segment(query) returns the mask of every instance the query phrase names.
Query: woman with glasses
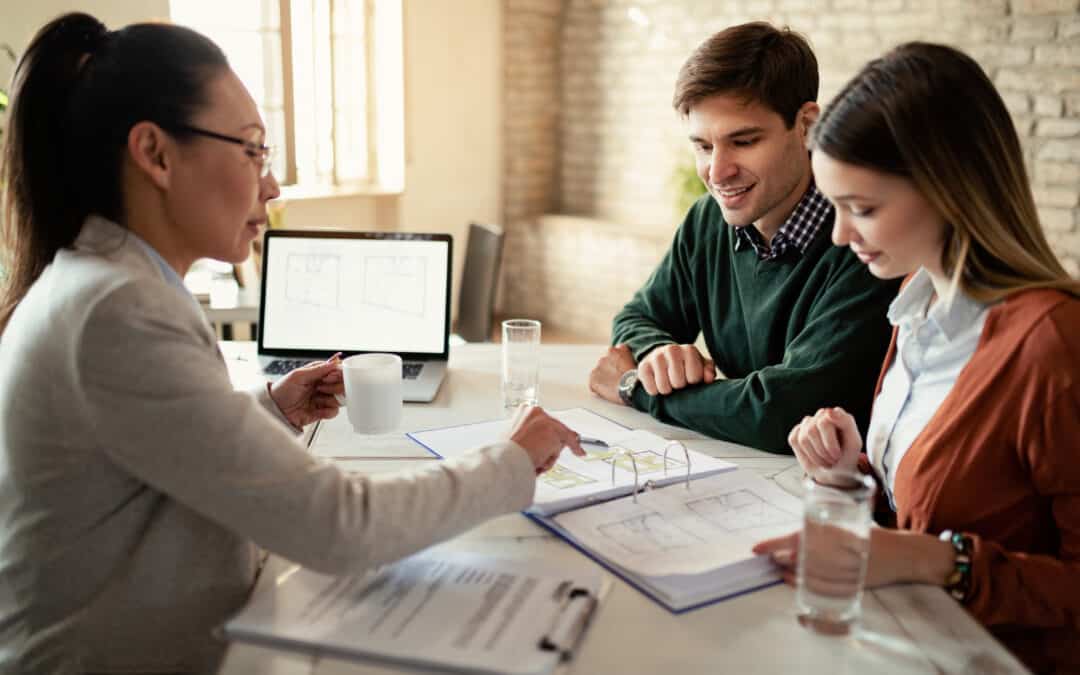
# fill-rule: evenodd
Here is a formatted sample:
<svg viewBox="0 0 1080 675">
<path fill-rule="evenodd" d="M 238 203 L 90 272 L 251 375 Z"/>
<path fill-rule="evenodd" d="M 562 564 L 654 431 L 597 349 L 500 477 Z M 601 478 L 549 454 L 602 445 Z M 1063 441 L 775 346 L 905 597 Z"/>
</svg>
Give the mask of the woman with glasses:
<svg viewBox="0 0 1080 675">
<path fill-rule="evenodd" d="M 405 556 L 493 516 L 525 508 L 532 500 L 536 473 L 550 467 L 564 445 L 582 452 L 574 433 L 535 407 L 521 416 L 509 440 L 424 471 L 375 478 L 345 473 L 308 455 L 295 436 L 302 425 L 337 415 L 342 380 L 337 362 L 313 364 L 256 393 L 233 391 L 211 328 L 181 279 L 198 257 L 241 262 L 266 220 L 266 202 L 278 195 L 257 107 L 214 43 L 191 30 L 163 24 L 137 24 L 112 32 L 86 14 L 67 14 L 38 32 L 17 67 L 3 159 L 5 278 L 0 304 L 0 652 L 1 672 L 212 672 L 224 647 L 210 632 L 244 602 L 266 549 L 324 573 L 354 572 Z"/>
<path fill-rule="evenodd" d="M 888 313 L 895 334 L 881 374 L 865 445 L 851 416 L 839 408 L 822 409 L 791 430 L 788 441 L 808 474 L 835 467 L 873 472 L 883 493 L 878 521 L 891 526 L 871 530 L 867 585 L 913 582 L 941 585 L 1036 672 L 1080 672 L 1080 294 L 1080 283 L 1067 274 L 1045 240 L 1025 170 L 1021 145 L 1008 112 L 988 77 L 971 58 L 947 46 L 910 42 L 869 63 L 829 105 L 812 131 L 813 166 L 819 188 L 838 208 L 832 241 L 850 247 L 876 277 L 908 277 Z M 760 543 L 754 551 L 768 553 L 791 573 L 798 545 L 798 534 Z M 838 542 L 831 578 L 841 585 L 860 568 Z"/>
</svg>

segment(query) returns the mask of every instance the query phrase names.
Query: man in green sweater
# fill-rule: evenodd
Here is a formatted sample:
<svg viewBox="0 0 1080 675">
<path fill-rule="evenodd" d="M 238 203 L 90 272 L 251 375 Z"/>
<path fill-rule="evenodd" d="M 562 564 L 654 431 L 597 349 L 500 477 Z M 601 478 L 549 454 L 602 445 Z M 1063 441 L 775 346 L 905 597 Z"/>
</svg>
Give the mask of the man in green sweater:
<svg viewBox="0 0 1080 675">
<path fill-rule="evenodd" d="M 805 139 L 819 111 L 817 62 L 807 42 L 798 34 L 757 22 L 731 27 L 710 37 L 690 57 L 679 72 L 673 103 L 687 123 L 699 175 L 709 191 L 688 212 L 659 268 L 614 319 L 612 346 L 590 374 L 590 389 L 605 399 L 644 410 L 659 419 L 723 439 L 778 453 L 788 453 L 787 433 L 798 421 L 822 407 L 838 405 L 853 413 L 865 431 L 875 382 L 891 332 L 885 314 L 899 284 L 875 279 L 849 249 L 830 245 L 834 209 L 814 185 Z M 712 359 L 706 358 L 693 344 L 700 334 Z"/>
</svg>

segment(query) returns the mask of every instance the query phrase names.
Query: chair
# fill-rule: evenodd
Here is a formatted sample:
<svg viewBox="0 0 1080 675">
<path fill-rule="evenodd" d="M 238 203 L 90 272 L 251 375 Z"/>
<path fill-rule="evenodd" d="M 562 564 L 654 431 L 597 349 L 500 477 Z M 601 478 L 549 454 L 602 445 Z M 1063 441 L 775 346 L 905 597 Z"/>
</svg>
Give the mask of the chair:
<svg viewBox="0 0 1080 675">
<path fill-rule="evenodd" d="M 499 226 L 470 223 L 461 285 L 458 298 L 459 302 L 455 334 L 467 342 L 490 342 L 492 331 L 494 304 L 500 269 L 504 236 L 503 230 Z"/>
</svg>

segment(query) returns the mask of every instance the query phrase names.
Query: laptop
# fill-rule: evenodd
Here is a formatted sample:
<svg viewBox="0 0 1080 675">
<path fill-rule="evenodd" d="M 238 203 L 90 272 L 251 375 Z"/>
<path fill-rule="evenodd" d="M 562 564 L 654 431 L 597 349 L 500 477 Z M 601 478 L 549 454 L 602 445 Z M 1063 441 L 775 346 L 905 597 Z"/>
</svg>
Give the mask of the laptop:
<svg viewBox="0 0 1080 675">
<path fill-rule="evenodd" d="M 449 350 L 452 243 L 451 235 L 395 232 L 362 232 L 327 230 L 267 230 L 264 240 L 258 339 L 259 362 L 265 376 L 274 379 L 306 363 L 327 358 L 340 351 L 344 358 L 354 354 L 376 352 L 399 354 L 403 360 L 403 396 L 406 401 L 429 402 L 434 399 L 445 376 Z"/>
</svg>

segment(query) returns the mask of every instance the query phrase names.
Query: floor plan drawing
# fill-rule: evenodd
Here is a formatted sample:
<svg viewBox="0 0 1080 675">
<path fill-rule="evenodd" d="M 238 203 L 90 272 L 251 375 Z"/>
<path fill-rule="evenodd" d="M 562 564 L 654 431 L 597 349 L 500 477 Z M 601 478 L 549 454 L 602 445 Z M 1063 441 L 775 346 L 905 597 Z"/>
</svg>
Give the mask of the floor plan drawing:
<svg viewBox="0 0 1080 675">
<path fill-rule="evenodd" d="M 613 464 L 617 469 L 628 472 L 633 474 L 635 462 L 639 475 L 664 471 L 664 459 L 661 454 L 653 451 L 644 451 L 633 453 L 633 460 L 626 454 L 612 449 L 603 452 L 591 453 L 582 461 L 602 461 L 609 464 Z M 685 462 L 669 456 L 667 460 L 667 466 L 669 470 L 685 466 Z"/>
<path fill-rule="evenodd" d="M 680 528 L 668 520 L 660 513 L 650 512 L 615 522 L 597 526 L 597 532 L 629 553 L 635 555 L 657 553 L 683 548 L 702 543 L 702 539 Z"/>
<path fill-rule="evenodd" d="M 540 476 L 538 479 L 554 489 L 568 489 L 596 482 L 592 477 L 578 473 L 557 463 L 554 467 Z"/>
<path fill-rule="evenodd" d="M 386 310 L 421 317 L 425 315 L 427 284 L 427 259 L 416 256 L 367 256 L 364 260 L 363 286 L 362 297 L 364 303 Z"/>
<path fill-rule="evenodd" d="M 750 489 L 741 489 L 728 493 L 716 494 L 686 502 L 686 508 L 718 528 L 731 532 L 783 524 L 789 522 L 798 515 L 781 509 L 771 504 Z"/>
<path fill-rule="evenodd" d="M 317 307 L 340 309 L 341 263 L 341 256 L 330 254 L 304 254 L 290 253 L 287 258 L 286 297 L 290 301 Z"/>
</svg>

